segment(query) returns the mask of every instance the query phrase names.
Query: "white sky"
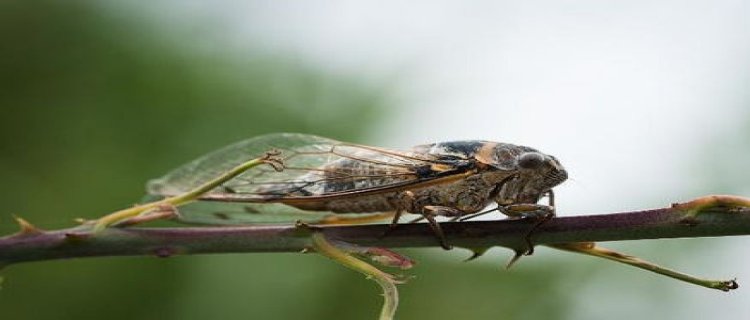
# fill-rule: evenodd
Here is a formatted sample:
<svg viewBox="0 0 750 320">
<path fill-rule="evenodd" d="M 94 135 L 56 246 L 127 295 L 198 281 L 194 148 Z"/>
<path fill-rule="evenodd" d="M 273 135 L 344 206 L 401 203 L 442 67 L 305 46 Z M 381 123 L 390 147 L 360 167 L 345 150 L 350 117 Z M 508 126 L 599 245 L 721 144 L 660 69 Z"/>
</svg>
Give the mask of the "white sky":
<svg viewBox="0 0 750 320">
<path fill-rule="evenodd" d="M 660 206 L 712 192 L 747 194 L 750 190 L 712 190 L 693 181 L 707 176 L 696 172 L 706 151 L 703 146 L 744 132 L 736 127 L 747 123 L 750 76 L 750 3 L 743 1 L 414 1 L 408 3 L 392 1 L 274 1 L 246 3 L 226 1 L 212 2 L 174 1 L 164 6 L 167 19 L 208 19 L 221 21 L 226 41 L 236 47 L 246 46 L 301 59 L 329 72 L 356 75 L 397 91 L 391 118 L 370 133 L 371 140 L 359 142 L 399 147 L 444 140 L 481 139 L 524 144 L 557 156 L 568 169 L 572 179 L 557 190 L 558 210 L 563 214 L 596 213 Z M 750 290 L 742 288 L 729 296 L 705 290 L 672 291 L 683 304 L 703 307 L 663 311 L 663 318 L 706 319 L 717 311 L 734 319 L 750 317 Z M 714 258 L 731 266 L 707 266 L 705 270 L 727 272 L 750 282 L 749 264 L 744 256 L 749 240 L 734 237 L 726 255 Z M 592 296 L 583 296 L 578 319 L 599 319 L 605 316 L 585 304 Z M 594 284 L 581 289 L 593 295 L 607 288 Z M 652 314 L 631 310 L 634 317 L 654 318 Z M 749 148 L 726 152 L 746 156 Z"/>
</svg>

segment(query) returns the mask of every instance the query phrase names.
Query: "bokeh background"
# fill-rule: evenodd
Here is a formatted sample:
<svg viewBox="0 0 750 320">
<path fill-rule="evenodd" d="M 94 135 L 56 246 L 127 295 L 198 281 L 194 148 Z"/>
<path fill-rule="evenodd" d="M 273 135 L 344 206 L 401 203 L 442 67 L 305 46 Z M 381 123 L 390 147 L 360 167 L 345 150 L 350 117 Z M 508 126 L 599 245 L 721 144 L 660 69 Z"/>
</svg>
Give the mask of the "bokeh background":
<svg viewBox="0 0 750 320">
<path fill-rule="evenodd" d="M 93 218 L 134 203 L 142 197 L 144 182 L 202 154 L 235 141 L 264 133 L 286 131 L 312 133 L 365 144 L 398 147 L 443 140 L 486 139 L 534 146 L 561 159 L 573 177 L 556 192 L 560 215 L 612 212 L 660 206 L 710 193 L 750 194 L 750 95 L 750 6 L 745 1 L 478 1 L 472 2 L 226 1 L 136 2 L 96 1 L 1 1 L 0 10 L 0 232 L 13 233 L 12 214 L 19 214 L 43 228 L 66 227 L 77 217 Z M 312 254 L 237 254 L 169 258 L 129 257 L 43 262 L 9 267 L 0 273 L 6 279 L 0 292 L 0 319 L 375 319 L 381 302 L 377 287 L 361 276 Z M 461 262 L 467 251 L 406 250 L 421 263 L 409 273 L 416 277 L 401 287 L 400 319 L 704 319 L 719 316 L 734 319 L 750 318 L 750 290 L 743 287 L 731 293 L 715 292 L 612 263 L 541 248 L 509 271 L 502 268 L 511 253 L 498 249 L 472 264 Z M 738 237 L 610 243 L 606 245 L 691 273 L 718 278 L 737 277 L 741 285 L 750 281 L 749 239 Z"/>
</svg>

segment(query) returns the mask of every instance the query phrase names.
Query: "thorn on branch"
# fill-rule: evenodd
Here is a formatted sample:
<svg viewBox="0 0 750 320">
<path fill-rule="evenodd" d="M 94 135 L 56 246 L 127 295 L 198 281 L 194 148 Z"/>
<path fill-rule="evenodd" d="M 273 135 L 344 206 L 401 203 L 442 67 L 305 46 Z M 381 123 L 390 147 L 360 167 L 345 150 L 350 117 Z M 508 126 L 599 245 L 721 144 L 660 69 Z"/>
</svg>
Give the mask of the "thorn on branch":
<svg viewBox="0 0 750 320">
<path fill-rule="evenodd" d="M 16 234 L 16 236 L 29 236 L 36 235 L 44 233 L 45 231 L 35 226 L 26 220 L 18 216 L 14 216 L 15 221 L 16 221 L 20 228 L 20 229 Z"/>
<path fill-rule="evenodd" d="M 527 251 L 519 250 L 514 250 L 514 255 L 511 259 L 506 265 L 505 267 L 506 269 L 510 269 L 519 259 L 525 255 Z"/>
<path fill-rule="evenodd" d="M 464 262 L 468 262 L 478 258 L 484 255 L 491 247 L 483 247 L 481 248 L 470 248 L 468 249 L 472 251 L 472 255 L 468 258 L 464 260 Z"/>
</svg>

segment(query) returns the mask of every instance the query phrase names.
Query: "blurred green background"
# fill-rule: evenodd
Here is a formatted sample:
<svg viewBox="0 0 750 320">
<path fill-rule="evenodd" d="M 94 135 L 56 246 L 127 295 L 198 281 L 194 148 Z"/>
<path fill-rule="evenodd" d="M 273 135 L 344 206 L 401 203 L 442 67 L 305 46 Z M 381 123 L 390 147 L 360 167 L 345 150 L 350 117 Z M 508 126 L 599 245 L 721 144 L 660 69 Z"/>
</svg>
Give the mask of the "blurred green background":
<svg viewBox="0 0 750 320">
<path fill-rule="evenodd" d="M 0 230 L 4 235 L 15 231 L 10 215 L 17 214 L 46 229 L 70 226 L 74 217 L 92 218 L 132 204 L 143 196 L 143 183 L 197 156 L 238 140 L 269 132 L 305 132 L 353 142 L 395 110 L 388 107 L 388 86 L 310 67 L 292 57 L 270 55 L 262 52 L 215 50 L 210 31 L 166 27 L 134 12 L 112 11 L 92 2 L 4 1 L 0 4 L 0 175 Z M 44 262 L 14 266 L 1 271 L 6 280 L 0 293 L 0 318 L 5 319 L 374 319 L 382 301 L 376 286 L 359 275 L 317 256 L 294 254 L 248 254 L 240 255 L 187 256 L 162 259 L 148 257 L 106 258 Z M 444 253 L 437 249 L 405 251 L 420 263 L 410 274 L 417 277 L 401 287 L 402 303 L 397 316 L 401 319 L 573 319 L 577 292 L 586 281 L 611 281 L 613 288 L 635 277 L 649 281 L 656 277 L 620 267 L 599 268 L 604 264 L 589 259 L 557 256 L 543 249 L 538 252 L 552 257 L 525 260 L 509 271 L 501 268 L 509 253 L 468 264 L 459 262 L 468 252 Z M 642 293 L 642 303 L 630 302 L 637 308 L 664 309 L 651 298 L 667 305 L 674 290 L 671 286 Z M 694 241 L 689 244 L 663 243 L 670 253 L 659 253 L 659 259 L 684 266 L 694 266 L 679 254 L 680 249 L 707 243 Z M 650 250 L 645 246 L 633 246 L 642 252 Z M 732 187 L 715 182 L 723 191 Z"/>
</svg>

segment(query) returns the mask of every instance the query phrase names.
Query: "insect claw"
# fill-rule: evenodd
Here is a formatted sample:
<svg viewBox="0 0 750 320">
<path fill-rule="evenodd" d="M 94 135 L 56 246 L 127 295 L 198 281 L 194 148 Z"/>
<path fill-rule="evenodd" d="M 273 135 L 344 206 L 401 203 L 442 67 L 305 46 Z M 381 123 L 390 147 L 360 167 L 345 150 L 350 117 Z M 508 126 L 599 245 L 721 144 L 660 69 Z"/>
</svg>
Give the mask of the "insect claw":
<svg viewBox="0 0 750 320">
<path fill-rule="evenodd" d="M 448 245 L 441 227 L 439 223 L 435 220 L 435 216 L 460 216 L 463 212 L 454 208 L 447 207 L 443 206 L 435 206 L 429 205 L 423 207 L 421 212 L 422 218 L 426 219 L 432 229 L 442 248 L 446 250 L 451 250 L 452 246 Z M 415 220 L 415 222 L 419 220 Z"/>
<path fill-rule="evenodd" d="M 448 245 L 441 227 L 437 222 L 431 214 L 425 213 L 423 215 L 426 220 L 428 220 L 429 225 L 432 229 L 441 247 L 445 250 L 451 250 L 452 246 Z"/>
<path fill-rule="evenodd" d="M 548 211 L 546 214 L 540 217 L 527 217 L 527 219 L 536 219 L 536 222 L 527 232 L 524 237 L 524 241 L 527 247 L 526 253 L 522 254 L 528 256 L 533 255 L 534 251 L 534 244 L 531 238 L 533 234 L 541 225 L 545 223 L 551 219 L 555 216 L 554 211 Z M 551 206 L 552 210 L 554 210 Z"/>
<path fill-rule="evenodd" d="M 440 246 L 445 250 L 452 250 L 453 248 L 454 247 L 446 243 L 444 239 L 440 239 Z"/>
<path fill-rule="evenodd" d="M 399 220 L 403 212 L 404 211 L 399 209 L 395 212 L 390 224 L 389 225 L 387 229 L 379 236 L 380 239 L 384 238 L 392 232 L 397 227 L 398 223 Z"/>
<path fill-rule="evenodd" d="M 533 244 L 529 242 L 528 244 L 527 242 L 528 248 L 523 255 L 528 256 L 529 256 L 533 255 L 534 251 L 534 248 Z"/>
</svg>

